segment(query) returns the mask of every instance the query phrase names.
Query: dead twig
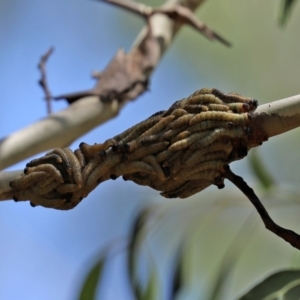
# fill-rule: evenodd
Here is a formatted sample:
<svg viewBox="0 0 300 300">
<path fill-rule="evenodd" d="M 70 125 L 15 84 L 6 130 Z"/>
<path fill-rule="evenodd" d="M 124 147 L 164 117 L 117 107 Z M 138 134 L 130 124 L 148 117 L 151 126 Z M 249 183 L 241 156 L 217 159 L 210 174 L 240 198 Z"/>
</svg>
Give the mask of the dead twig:
<svg viewBox="0 0 300 300">
<path fill-rule="evenodd" d="M 237 187 L 241 190 L 254 206 L 259 214 L 266 228 L 289 243 L 294 247 L 300 250 L 300 235 L 291 230 L 282 227 L 278 225 L 274 222 L 261 202 L 251 187 L 244 181 L 242 177 L 238 176 L 231 171 L 229 166 L 227 164 L 224 168 L 223 176 L 233 183 Z"/>
<path fill-rule="evenodd" d="M 49 116 L 52 112 L 51 103 L 52 96 L 49 88 L 48 85 L 46 73 L 46 64 L 51 54 L 53 53 L 54 49 L 52 46 L 45 54 L 41 56 L 40 63 L 39 61 L 38 67 L 41 73 L 41 77 L 39 81 L 38 82 L 42 88 L 45 94 L 45 98 L 47 105 L 47 110 Z"/>
</svg>

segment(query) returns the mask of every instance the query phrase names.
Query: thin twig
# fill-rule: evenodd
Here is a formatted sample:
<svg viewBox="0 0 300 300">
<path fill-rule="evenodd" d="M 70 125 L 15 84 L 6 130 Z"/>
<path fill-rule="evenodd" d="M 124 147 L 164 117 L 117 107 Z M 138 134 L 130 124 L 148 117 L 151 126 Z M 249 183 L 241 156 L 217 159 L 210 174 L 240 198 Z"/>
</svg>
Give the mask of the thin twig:
<svg viewBox="0 0 300 300">
<path fill-rule="evenodd" d="M 43 90 L 45 94 L 45 99 L 47 103 L 47 110 L 49 116 L 52 112 L 51 103 L 52 96 L 49 88 L 48 85 L 46 73 L 46 64 L 51 54 L 53 53 L 54 49 L 52 46 L 45 54 L 41 56 L 40 63 L 39 61 L 38 67 L 41 73 L 41 77 L 39 81 L 39 83 Z"/>
<path fill-rule="evenodd" d="M 224 171 L 223 175 L 244 193 L 245 196 L 249 199 L 256 209 L 260 216 L 266 228 L 289 243 L 294 247 L 300 250 L 300 235 L 291 230 L 282 227 L 278 225 L 274 222 L 261 202 L 251 187 L 249 187 L 242 177 L 238 176 L 231 171 L 229 165 L 224 166 Z"/>
</svg>

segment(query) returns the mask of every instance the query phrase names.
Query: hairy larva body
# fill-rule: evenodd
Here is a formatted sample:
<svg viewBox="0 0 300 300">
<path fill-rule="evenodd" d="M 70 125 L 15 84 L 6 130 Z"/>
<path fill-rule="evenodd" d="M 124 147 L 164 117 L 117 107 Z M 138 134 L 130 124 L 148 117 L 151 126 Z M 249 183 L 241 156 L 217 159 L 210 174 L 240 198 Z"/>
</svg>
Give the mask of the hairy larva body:
<svg viewBox="0 0 300 300">
<path fill-rule="evenodd" d="M 73 177 L 74 181 L 77 185 L 80 188 L 82 185 L 82 180 L 81 165 L 77 158 L 73 152 L 73 151 L 68 148 L 64 148 L 65 151 L 68 156 L 69 160 L 71 164 Z"/>
<path fill-rule="evenodd" d="M 23 176 L 19 177 L 10 182 L 10 186 L 14 189 L 21 190 L 29 188 L 32 185 L 37 182 L 45 179 L 50 176 L 50 174 L 44 171 L 39 171 Z"/>
<path fill-rule="evenodd" d="M 186 138 L 191 135 L 191 132 L 186 130 L 181 132 L 178 135 L 171 139 L 171 144 L 172 144 L 178 141 Z"/>
<path fill-rule="evenodd" d="M 229 110 L 230 109 L 228 105 L 220 104 L 208 104 L 207 107 L 208 107 L 210 111 L 225 111 L 225 112 Z"/>
<path fill-rule="evenodd" d="M 154 144 L 151 145 L 147 147 L 141 147 L 129 154 L 128 153 L 127 160 L 129 161 L 133 161 L 138 160 L 148 155 L 154 154 L 163 150 L 169 145 L 169 142 L 165 141 L 166 142 L 161 142 Z"/>
<path fill-rule="evenodd" d="M 119 142 L 120 141 L 127 143 L 137 138 L 139 138 L 141 134 L 151 128 L 163 118 L 160 116 L 156 116 L 152 118 L 150 118 L 132 127 L 121 134 L 114 137 L 113 139 Z"/>
<path fill-rule="evenodd" d="M 44 156 L 37 159 L 35 159 L 26 164 L 27 167 L 33 167 L 38 165 L 47 163 L 52 164 L 58 164 L 62 162 L 62 158 L 58 155 L 56 154 L 52 154 L 50 155 Z"/>
<path fill-rule="evenodd" d="M 193 132 L 197 132 L 207 130 L 209 129 L 221 127 L 228 128 L 228 122 L 220 121 L 215 121 L 207 120 L 196 124 L 189 127 L 188 126 L 188 131 Z"/>
<path fill-rule="evenodd" d="M 248 124 L 249 120 L 248 115 L 247 113 L 238 114 L 223 112 L 207 111 L 209 112 L 204 112 L 196 115 L 192 118 L 189 124 L 192 126 L 202 121 L 207 120 L 212 120 L 221 121 L 232 122 L 237 125 L 244 125 Z"/>
<path fill-rule="evenodd" d="M 175 129 L 178 128 L 182 128 L 184 126 L 188 125 L 190 121 L 194 116 L 194 114 L 188 114 L 184 115 L 180 117 L 173 122 L 172 123 L 171 128 Z"/>
<path fill-rule="evenodd" d="M 218 155 L 214 153 L 222 152 L 226 158 L 227 157 L 228 157 L 233 148 L 231 144 L 231 143 L 224 144 L 220 142 L 216 142 L 207 147 L 200 149 L 194 150 L 190 150 L 194 152 L 184 161 L 183 160 L 182 167 L 185 168 L 190 168 L 194 166 L 198 163 L 202 161 L 215 159 L 216 158 L 210 158 L 214 155 Z M 222 158 L 223 160 L 223 156 L 221 154 Z"/>
<path fill-rule="evenodd" d="M 173 115 L 177 118 L 181 117 L 182 116 L 187 114 L 186 110 L 185 110 L 181 108 L 177 108 L 179 109 L 174 109 L 176 110 L 172 111 L 171 115 Z"/>
<path fill-rule="evenodd" d="M 74 192 L 78 190 L 79 188 L 77 184 L 73 184 L 65 183 L 66 184 L 62 184 L 56 187 L 56 191 L 60 193 L 61 194 L 73 193 Z"/>
<path fill-rule="evenodd" d="M 187 113 L 200 113 L 204 111 L 208 111 L 210 109 L 206 106 L 201 104 L 187 104 L 182 107 Z"/>
<path fill-rule="evenodd" d="M 72 169 L 70 161 L 68 156 L 64 150 L 65 149 L 57 148 L 52 151 L 46 154 L 46 156 L 48 155 L 55 154 L 59 155 L 61 157 L 64 168 L 68 175 L 71 175 L 72 171 Z"/>
<path fill-rule="evenodd" d="M 158 133 L 166 127 L 175 117 L 173 114 L 162 119 L 151 128 L 144 132 L 140 137 L 140 139 L 146 136 L 151 135 Z"/>
<path fill-rule="evenodd" d="M 74 153 L 77 158 L 80 165 L 81 169 L 86 165 L 86 161 L 84 156 L 80 149 L 76 149 Z"/>
<path fill-rule="evenodd" d="M 49 184 L 42 187 L 36 184 L 30 187 L 32 188 L 33 193 L 40 195 L 46 194 L 50 192 L 56 188 L 57 186 L 61 184 L 61 183 L 55 180 L 54 180 L 49 183 Z"/>
<path fill-rule="evenodd" d="M 202 132 L 197 132 L 192 134 L 188 137 L 179 141 L 176 142 L 169 147 L 169 150 L 172 151 L 180 151 L 188 147 L 194 143 L 198 140 L 202 138 L 208 134 L 207 130 Z"/>
<path fill-rule="evenodd" d="M 218 128 L 208 135 L 200 139 L 191 146 L 191 149 L 197 149 L 206 147 L 214 142 L 220 138 L 225 138 L 223 137 L 232 138 L 239 138 L 246 134 L 245 133 L 245 132 L 242 128 L 238 127 L 239 128 L 228 129 L 222 128 Z"/>
<path fill-rule="evenodd" d="M 143 161 L 143 162 L 147 163 L 152 166 L 153 169 L 156 175 L 160 180 L 164 180 L 165 178 L 165 176 L 161 167 L 157 162 L 154 156 L 152 155 L 148 155 L 142 159 Z"/>
<path fill-rule="evenodd" d="M 31 167 L 27 168 L 27 170 L 26 174 L 30 174 L 36 172 L 43 171 L 49 173 L 49 174 L 53 179 L 59 181 L 57 182 L 63 183 L 64 181 L 62 174 L 52 165 L 50 164 L 43 164 L 35 167 Z"/>
</svg>

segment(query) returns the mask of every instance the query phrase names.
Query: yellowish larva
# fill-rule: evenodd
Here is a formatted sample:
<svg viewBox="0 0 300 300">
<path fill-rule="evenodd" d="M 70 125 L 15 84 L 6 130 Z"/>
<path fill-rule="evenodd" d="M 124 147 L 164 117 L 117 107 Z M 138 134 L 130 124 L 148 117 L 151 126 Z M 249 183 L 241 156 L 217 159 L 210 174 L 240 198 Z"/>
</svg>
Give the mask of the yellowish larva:
<svg viewBox="0 0 300 300">
<path fill-rule="evenodd" d="M 23 175 L 17 178 L 16 178 L 10 182 L 10 186 L 14 189 L 21 190 L 29 188 L 30 186 L 39 181 L 43 180 L 48 177 L 50 176 L 50 174 L 44 171 L 39 171 L 27 175 Z"/>
<path fill-rule="evenodd" d="M 42 195 L 46 194 L 53 190 L 59 185 L 61 184 L 61 183 L 55 180 L 54 180 L 49 183 L 49 184 L 42 187 L 36 184 L 31 186 L 31 189 L 35 194 Z"/>
<path fill-rule="evenodd" d="M 84 156 L 81 150 L 80 149 L 76 149 L 74 153 L 78 160 L 81 167 L 82 168 L 86 165 L 86 161 Z"/>
<path fill-rule="evenodd" d="M 79 188 L 80 187 L 76 184 L 73 184 L 66 183 L 62 184 L 56 187 L 56 191 L 61 194 L 73 193 L 74 192 L 78 190 Z"/>
<path fill-rule="evenodd" d="M 194 114 L 188 114 L 184 115 L 180 117 L 173 122 L 172 123 L 171 128 L 175 129 L 178 128 L 182 128 L 184 126 L 188 125 L 190 121 L 194 116 Z"/>
<path fill-rule="evenodd" d="M 171 114 L 175 116 L 177 118 L 181 117 L 182 116 L 187 114 L 187 111 L 181 108 L 177 108 L 179 109 L 175 109 L 174 112 L 173 110 Z"/>
<path fill-rule="evenodd" d="M 165 178 L 165 176 L 161 167 L 157 162 L 154 156 L 152 155 L 148 155 L 142 159 L 143 161 L 143 162 L 147 163 L 152 166 L 153 169 L 156 175 L 160 180 L 164 180 Z"/>
<path fill-rule="evenodd" d="M 64 148 L 65 151 L 68 156 L 69 160 L 71 164 L 72 170 L 73 178 L 75 182 L 79 188 L 82 186 L 82 180 L 81 165 L 79 161 L 73 152 L 73 151 L 68 148 Z"/>
<path fill-rule="evenodd" d="M 178 141 L 186 138 L 191 135 L 191 132 L 187 130 L 180 132 L 178 135 L 171 139 L 171 144 L 172 144 Z"/>
<path fill-rule="evenodd" d="M 225 112 L 229 110 L 229 108 L 230 110 L 229 105 L 221 104 L 208 104 L 207 107 L 208 107 L 210 111 L 225 111 Z"/>
<path fill-rule="evenodd" d="M 58 181 L 59 182 L 63 183 L 64 181 L 64 179 L 62 175 L 59 170 L 54 167 L 53 165 L 49 164 L 43 164 L 35 167 L 31 167 L 27 168 L 27 170 L 26 174 L 30 174 L 36 172 L 43 171 L 49 173 L 49 174 L 53 179 Z"/>
</svg>

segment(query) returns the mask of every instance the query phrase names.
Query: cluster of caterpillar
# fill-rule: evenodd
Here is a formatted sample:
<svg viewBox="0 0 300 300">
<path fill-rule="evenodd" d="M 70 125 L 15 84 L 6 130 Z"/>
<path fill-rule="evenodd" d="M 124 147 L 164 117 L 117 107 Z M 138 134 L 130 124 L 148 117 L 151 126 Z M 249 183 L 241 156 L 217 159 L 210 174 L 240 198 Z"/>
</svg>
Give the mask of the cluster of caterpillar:
<svg viewBox="0 0 300 300">
<path fill-rule="evenodd" d="M 68 148 L 53 150 L 42 157 L 28 163 L 23 176 L 17 178 L 11 182 L 11 186 L 15 191 L 15 200 L 25 200 L 30 199 L 33 205 L 41 205 L 61 209 L 68 209 L 75 206 L 103 181 L 123 176 L 123 180 L 130 180 L 138 184 L 149 186 L 160 191 L 162 196 L 169 198 L 179 197 L 186 198 L 214 184 L 220 188 L 224 187 L 222 176 L 223 166 L 247 155 L 247 139 L 251 133 L 248 127 L 251 118 L 251 114 L 256 108 L 258 104 L 256 100 L 233 93 L 225 94 L 216 89 L 204 89 L 197 91 L 187 98 L 177 101 L 166 111 L 161 111 L 102 144 L 89 145 L 82 142 L 74 153 Z"/>
</svg>

